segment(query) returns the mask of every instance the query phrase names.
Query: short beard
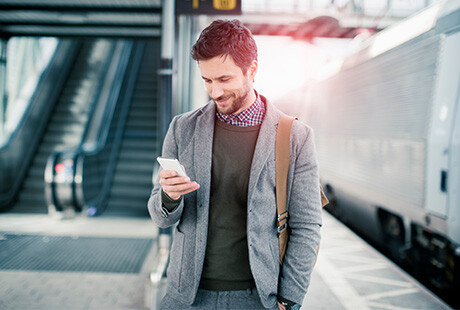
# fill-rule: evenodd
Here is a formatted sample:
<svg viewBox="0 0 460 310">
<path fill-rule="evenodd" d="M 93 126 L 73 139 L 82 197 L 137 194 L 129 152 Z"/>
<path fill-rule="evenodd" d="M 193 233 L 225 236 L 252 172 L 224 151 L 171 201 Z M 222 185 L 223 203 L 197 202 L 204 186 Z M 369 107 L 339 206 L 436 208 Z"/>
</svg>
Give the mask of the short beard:
<svg viewBox="0 0 460 310">
<path fill-rule="evenodd" d="M 229 115 L 234 113 L 244 106 L 244 104 L 249 95 L 249 90 L 247 90 L 244 94 L 244 95 L 237 98 L 235 96 L 235 100 L 234 101 L 227 111 L 224 111 L 220 110 L 218 105 L 216 104 L 217 107 L 220 113 Z M 214 101 L 220 101 L 226 98 L 224 97 L 226 96 L 222 96 L 220 97 L 215 99 Z"/>
</svg>

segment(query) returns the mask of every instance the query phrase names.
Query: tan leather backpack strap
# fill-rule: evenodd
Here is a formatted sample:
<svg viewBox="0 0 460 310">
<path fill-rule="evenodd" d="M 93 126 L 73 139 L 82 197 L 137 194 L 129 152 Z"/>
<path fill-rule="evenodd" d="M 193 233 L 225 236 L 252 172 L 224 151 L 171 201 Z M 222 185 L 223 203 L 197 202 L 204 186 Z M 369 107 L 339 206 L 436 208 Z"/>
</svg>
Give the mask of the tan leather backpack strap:
<svg viewBox="0 0 460 310">
<path fill-rule="evenodd" d="M 277 211 L 278 215 L 277 220 L 279 238 L 280 252 L 280 264 L 282 264 L 287 245 L 288 237 L 287 223 L 288 213 L 286 209 L 287 195 L 287 182 L 290 158 L 290 137 L 292 125 L 295 118 L 286 115 L 282 115 L 279 121 L 276 138 L 275 157 L 276 181 L 276 191 Z"/>
<path fill-rule="evenodd" d="M 323 189 L 321 185 L 320 185 L 321 201 L 322 208 L 323 207 L 325 207 L 329 202 L 329 201 L 323 191 Z"/>
<path fill-rule="evenodd" d="M 290 117 L 286 115 L 282 115 L 279 121 L 276 138 L 275 160 L 276 174 L 276 193 L 278 216 L 278 222 L 279 232 L 286 228 L 287 218 L 286 204 L 287 194 L 287 180 L 289 168 L 290 154 L 290 134 L 294 118 Z"/>
<path fill-rule="evenodd" d="M 275 156 L 276 174 L 276 193 L 277 213 L 278 215 L 277 220 L 279 240 L 280 256 L 280 264 L 282 264 L 287 247 L 287 244 L 289 235 L 287 227 L 287 223 L 288 215 L 286 203 L 287 203 L 287 182 L 290 158 L 290 137 L 293 121 L 297 119 L 286 115 L 282 115 L 279 121 L 276 138 Z M 323 191 L 323 190 L 320 184 L 321 202 L 322 207 L 328 204 L 328 200 Z M 318 244 L 317 255 L 319 250 L 319 246 Z"/>
</svg>

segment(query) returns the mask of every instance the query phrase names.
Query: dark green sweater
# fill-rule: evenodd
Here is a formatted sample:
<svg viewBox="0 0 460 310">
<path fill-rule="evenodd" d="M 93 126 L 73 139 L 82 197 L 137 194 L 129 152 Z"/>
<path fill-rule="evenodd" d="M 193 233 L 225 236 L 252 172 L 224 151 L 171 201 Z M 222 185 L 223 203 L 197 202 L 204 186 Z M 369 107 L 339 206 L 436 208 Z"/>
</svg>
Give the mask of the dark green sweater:
<svg viewBox="0 0 460 310">
<path fill-rule="evenodd" d="M 248 249 L 246 229 L 247 217 L 247 199 L 250 169 L 260 126 L 241 127 L 228 124 L 216 120 L 213 142 L 211 186 L 209 213 L 208 235 L 204 265 L 200 284 L 200 288 L 217 291 L 240 290 L 255 286 L 249 263 Z M 173 200 L 162 191 L 163 205 L 171 212 L 182 200 Z"/>
<path fill-rule="evenodd" d="M 224 123 L 216 120 L 213 143 L 211 189 L 209 212 L 209 221 L 206 253 L 200 287 L 205 289 L 219 291 L 244 289 L 254 286 L 254 279 L 250 271 L 246 230 L 247 216 L 247 200 L 249 176 L 252 160 L 260 126 L 240 127 Z"/>
</svg>

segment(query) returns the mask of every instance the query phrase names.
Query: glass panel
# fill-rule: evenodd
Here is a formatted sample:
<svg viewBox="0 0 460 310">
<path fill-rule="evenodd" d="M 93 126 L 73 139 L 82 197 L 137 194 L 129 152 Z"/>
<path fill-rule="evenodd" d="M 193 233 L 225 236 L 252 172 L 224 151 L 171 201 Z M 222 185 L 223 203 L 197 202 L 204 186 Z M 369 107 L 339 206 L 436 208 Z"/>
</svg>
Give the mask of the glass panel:
<svg viewBox="0 0 460 310">
<path fill-rule="evenodd" d="M 59 40 L 55 38 L 14 37 L 8 40 L 7 46 L 6 87 L 6 103 L 5 124 L 4 128 L 5 134 L 3 142 L 7 140 L 11 133 L 15 130 L 28 106 L 31 98 L 34 93 L 41 76 L 47 67 L 53 56 Z"/>
</svg>

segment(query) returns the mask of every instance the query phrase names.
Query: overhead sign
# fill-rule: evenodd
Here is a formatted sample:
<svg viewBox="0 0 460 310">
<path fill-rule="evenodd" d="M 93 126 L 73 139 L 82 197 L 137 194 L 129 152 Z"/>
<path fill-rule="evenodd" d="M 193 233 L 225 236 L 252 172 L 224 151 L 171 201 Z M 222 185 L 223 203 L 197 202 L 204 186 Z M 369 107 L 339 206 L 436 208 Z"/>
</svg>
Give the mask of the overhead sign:
<svg viewBox="0 0 460 310">
<path fill-rule="evenodd" d="M 187 15 L 201 15 L 199 14 L 208 15 L 241 15 L 241 0 L 176 0 L 175 13 L 178 15 L 182 14 Z"/>
</svg>

